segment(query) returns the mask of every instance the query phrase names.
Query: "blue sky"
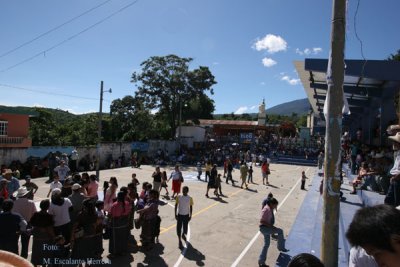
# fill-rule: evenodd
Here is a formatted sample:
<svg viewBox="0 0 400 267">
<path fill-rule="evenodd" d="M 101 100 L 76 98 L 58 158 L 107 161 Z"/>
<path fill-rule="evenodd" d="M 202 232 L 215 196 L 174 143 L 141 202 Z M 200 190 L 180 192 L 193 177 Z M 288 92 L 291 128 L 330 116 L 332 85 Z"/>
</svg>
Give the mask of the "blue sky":
<svg viewBox="0 0 400 267">
<path fill-rule="evenodd" d="M 15 0 L 0 2 L 0 56 L 47 31 L 104 2 L 102 6 L 47 35 L 19 49 L 0 58 L 0 104 L 14 106 L 40 106 L 63 109 L 75 113 L 98 112 L 100 80 L 104 81 L 105 89 L 112 88 L 112 94 L 105 93 L 103 109 L 106 113 L 112 100 L 134 93 L 136 87 L 130 82 L 131 72 L 140 70 L 140 63 L 152 56 L 161 56 L 173 54 L 194 59 L 190 67 L 208 66 L 216 78 L 218 84 L 214 86 L 216 113 L 228 113 L 257 112 L 259 103 L 265 98 L 267 108 L 286 102 L 306 97 L 292 62 L 306 58 L 328 58 L 330 45 L 332 1 L 308 0 L 143 0 L 134 1 L 122 0 L 63 0 Z M 362 42 L 364 54 L 367 59 L 385 59 L 400 48 L 398 13 L 400 9 L 400 1 L 396 0 L 357 0 L 348 2 L 345 53 L 347 59 L 362 59 L 360 44 L 355 35 L 354 20 L 357 3 L 359 7 L 356 19 L 357 32 Z M 133 1 L 135 4 L 96 26 L 46 53 L 41 53 L 98 22 Z M 40 55 L 11 69 L 9 68 L 36 55 Z"/>
</svg>

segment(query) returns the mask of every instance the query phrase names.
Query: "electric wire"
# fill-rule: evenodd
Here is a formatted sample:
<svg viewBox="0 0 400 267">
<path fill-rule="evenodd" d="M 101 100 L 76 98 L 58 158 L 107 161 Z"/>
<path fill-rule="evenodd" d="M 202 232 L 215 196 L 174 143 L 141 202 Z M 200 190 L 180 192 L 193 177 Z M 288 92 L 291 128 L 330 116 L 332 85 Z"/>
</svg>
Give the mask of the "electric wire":
<svg viewBox="0 0 400 267">
<path fill-rule="evenodd" d="M 36 54 L 19 62 L 15 64 L 0 70 L 0 73 L 3 73 L 23 64 L 32 60 L 39 56 L 44 55 L 48 52 L 55 49 L 56 48 L 73 39 L 86 32 L 104 22 L 121 12 L 137 3 L 140 0 L 136 0 L 126 5 L 97 22 L 77 33 L 52 46 L 51 47 Z"/>
<path fill-rule="evenodd" d="M 54 27 L 47 31 L 28 41 L 27 41 L 8 51 L 0 55 L 0 59 L 20 49 L 49 34 L 72 22 L 85 15 L 91 12 L 113 0 L 107 0 L 96 6 L 74 17 L 59 25 Z"/>
<path fill-rule="evenodd" d="M 27 91 L 36 93 L 41 94 L 43 94 L 51 96 L 60 96 L 73 98 L 89 100 L 98 101 L 101 99 L 96 98 L 79 96 L 67 94 L 59 93 L 57 93 L 53 91 L 52 92 L 40 90 L 32 89 L 23 87 L 0 83 L 0 87 L 4 87 L 11 88 L 19 90 Z"/>
</svg>

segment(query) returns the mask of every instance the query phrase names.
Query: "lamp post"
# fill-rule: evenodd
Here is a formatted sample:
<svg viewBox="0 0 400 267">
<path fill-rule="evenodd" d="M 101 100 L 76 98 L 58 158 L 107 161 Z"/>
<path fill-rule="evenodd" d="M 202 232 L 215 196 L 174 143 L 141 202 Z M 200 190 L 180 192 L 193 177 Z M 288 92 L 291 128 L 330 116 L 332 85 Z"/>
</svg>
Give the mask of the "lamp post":
<svg viewBox="0 0 400 267">
<path fill-rule="evenodd" d="M 99 112 L 98 131 L 98 137 L 96 153 L 97 162 L 96 163 L 96 176 L 98 181 L 100 178 L 100 172 L 99 174 L 100 166 L 100 148 L 102 136 L 102 107 L 103 97 L 103 93 L 106 92 L 112 93 L 112 89 L 110 88 L 109 90 L 105 91 L 103 89 L 103 81 L 101 81 L 100 92 L 100 105 Z"/>
</svg>

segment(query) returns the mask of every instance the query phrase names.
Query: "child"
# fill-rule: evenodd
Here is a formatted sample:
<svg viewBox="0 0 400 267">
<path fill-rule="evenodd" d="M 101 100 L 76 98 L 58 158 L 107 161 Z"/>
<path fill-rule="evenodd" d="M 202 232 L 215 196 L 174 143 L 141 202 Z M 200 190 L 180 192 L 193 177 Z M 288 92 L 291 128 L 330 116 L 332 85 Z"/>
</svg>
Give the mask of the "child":
<svg viewBox="0 0 400 267">
<path fill-rule="evenodd" d="M 136 173 L 132 173 L 132 181 L 131 181 L 134 185 L 135 183 L 135 186 L 139 185 L 140 183 L 136 177 Z"/>
<path fill-rule="evenodd" d="M 248 183 L 251 183 L 249 182 L 253 183 L 253 177 L 252 173 L 253 175 L 253 170 L 252 166 L 250 166 L 248 172 Z"/>
<path fill-rule="evenodd" d="M 160 190 L 160 191 L 159 191 L 161 195 L 161 191 L 162 189 L 163 187 L 166 191 L 166 196 L 170 195 L 169 194 L 167 187 L 168 187 L 167 180 L 168 180 L 166 171 L 163 171 L 162 174 L 162 180 Z"/>
<path fill-rule="evenodd" d="M 308 179 L 305 174 L 305 171 L 302 171 L 301 184 L 301 190 L 305 190 L 305 185 L 306 179 Z"/>
</svg>

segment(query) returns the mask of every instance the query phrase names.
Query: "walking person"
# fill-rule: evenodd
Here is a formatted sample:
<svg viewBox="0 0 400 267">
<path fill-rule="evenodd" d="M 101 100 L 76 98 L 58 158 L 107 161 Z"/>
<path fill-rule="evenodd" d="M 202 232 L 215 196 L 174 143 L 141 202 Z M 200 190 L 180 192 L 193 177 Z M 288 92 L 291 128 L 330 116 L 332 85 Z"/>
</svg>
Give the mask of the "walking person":
<svg viewBox="0 0 400 267">
<path fill-rule="evenodd" d="M 207 186 L 207 190 L 205 195 L 208 199 L 209 195 L 208 196 L 209 189 L 213 188 L 214 190 L 214 196 L 215 194 L 218 198 L 218 194 L 216 186 L 216 179 L 218 174 L 217 169 L 217 165 L 215 164 L 214 163 L 213 167 L 210 172 L 210 177 Z"/>
<path fill-rule="evenodd" d="M 129 233 L 129 216 L 131 209 L 130 203 L 126 200 L 126 196 L 124 192 L 120 191 L 117 195 L 117 201 L 112 204 L 109 214 L 110 218 L 109 221 L 109 225 L 111 229 L 111 234 L 109 242 L 109 258 L 113 258 L 120 255 L 124 255 L 127 253 L 127 249 Z"/>
<path fill-rule="evenodd" d="M 252 166 L 250 166 L 248 172 L 248 181 L 246 182 L 251 183 L 249 182 L 254 183 L 253 180 L 253 170 Z"/>
<path fill-rule="evenodd" d="M 232 186 L 234 186 L 234 183 L 232 175 L 233 169 L 233 165 L 231 161 L 232 160 L 228 160 L 227 165 L 227 170 L 226 183 L 228 184 L 230 179 L 231 183 L 232 181 Z"/>
<path fill-rule="evenodd" d="M 242 183 L 241 182 L 241 187 L 242 189 L 244 184 L 247 190 L 248 186 L 246 182 L 246 180 L 248 172 L 248 167 L 246 163 L 246 162 L 243 161 L 241 164 L 240 168 L 240 172 Z"/>
<path fill-rule="evenodd" d="M 67 164 L 65 160 L 61 160 L 59 165 L 55 168 L 54 167 L 54 171 L 58 174 L 59 180 L 62 184 L 64 183 L 65 179 L 68 175 L 69 171 L 70 173 L 70 168 L 68 166 L 68 162 Z"/>
<path fill-rule="evenodd" d="M 305 174 L 305 171 L 302 171 L 301 184 L 301 190 L 305 190 L 305 185 L 306 179 L 308 179 Z"/>
<path fill-rule="evenodd" d="M 260 267 L 268 267 L 265 263 L 267 256 L 267 252 L 270 245 L 271 234 L 277 234 L 277 246 L 279 251 L 284 252 L 289 251 L 285 247 L 285 241 L 282 229 L 274 226 L 275 222 L 274 210 L 278 207 L 278 202 L 275 198 L 271 198 L 264 207 L 261 212 L 260 224 L 259 228 L 261 233 L 264 237 L 264 243 L 263 247 L 259 256 L 258 263 Z"/>
<path fill-rule="evenodd" d="M 167 175 L 166 171 L 163 171 L 162 173 L 161 186 L 159 192 L 161 195 L 161 190 L 164 188 L 166 192 L 166 195 L 164 196 L 168 196 L 169 194 L 167 181 L 168 181 Z"/>
<path fill-rule="evenodd" d="M 182 191 L 183 195 L 179 196 L 176 198 L 175 209 L 175 217 L 177 221 L 177 232 L 179 243 L 179 248 L 182 249 L 183 247 L 182 241 L 181 240 L 181 236 L 184 241 L 186 241 L 187 237 L 188 228 L 188 224 L 192 217 L 193 205 L 193 198 L 188 195 L 189 189 L 187 186 L 184 186 Z M 183 229 L 183 234 L 182 231 L 182 227 Z"/>
<path fill-rule="evenodd" d="M 199 162 L 197 162 L 197 167 L 198 177 L 197 175 L 198 180 L 201 180 L 202 170 L 201 163 Z"/>
<path fill-rule="evenodd" d="M 183 177 L 182 173 L 179 168 L 179 165 L 176 165 L 175 168 L 176 169 L 172 172 L 168 181 L 172 179 L 172 192 L 173 190 L 172 198 L 174 199 L 180 192 L 181 188 L 181 184 L 183 181 Z"/>
<path fill-rule="evenodd" d="M 222 192 L 222 187 L 221 182 L 222 184 L 221 174 L 218 174 L 216 180 L 215 185 L 216 183 L 216 191 L 220 192 L 219 193 L 219 196 L 224 196 Z"/>
</svg>

